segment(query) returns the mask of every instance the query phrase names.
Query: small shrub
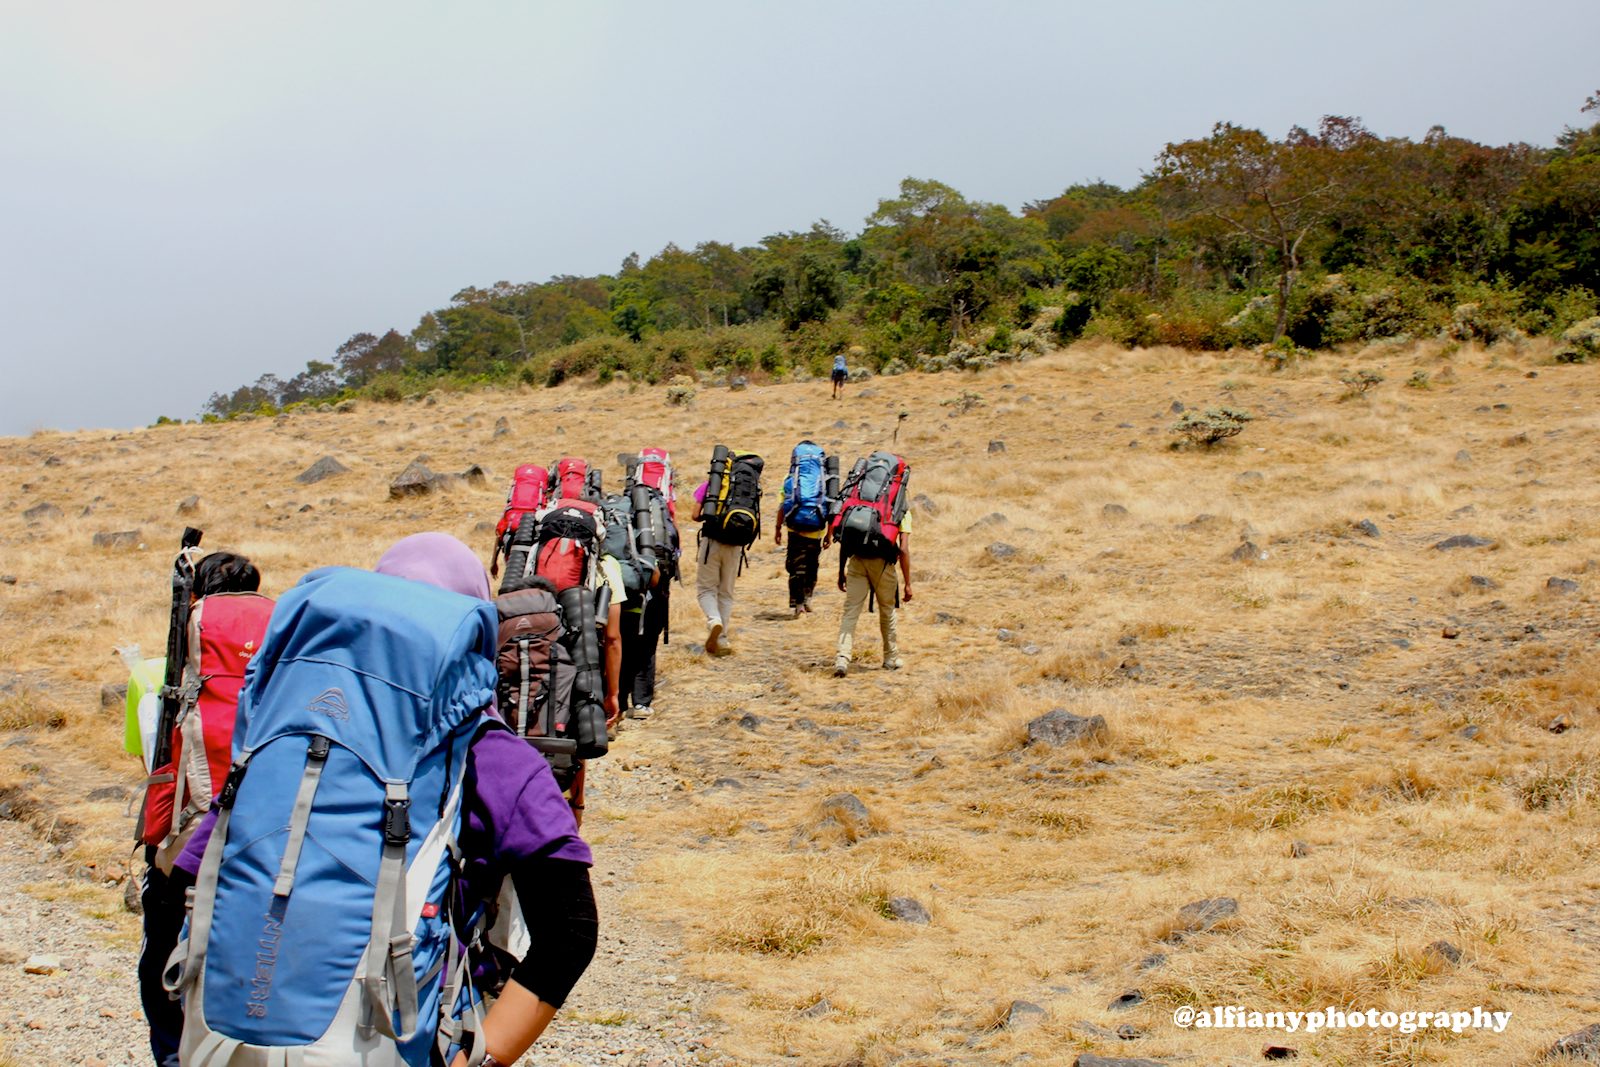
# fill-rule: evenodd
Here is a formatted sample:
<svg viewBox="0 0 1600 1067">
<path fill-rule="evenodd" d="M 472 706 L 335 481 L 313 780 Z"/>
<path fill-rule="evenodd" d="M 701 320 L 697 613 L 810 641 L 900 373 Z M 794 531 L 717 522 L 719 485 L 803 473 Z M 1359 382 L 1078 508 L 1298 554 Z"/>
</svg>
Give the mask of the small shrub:
<svg viewBox="0 0 1600 1067">
<path fill-rule="evenodd" d="M 686 375 L 677 375 L 671 381 L 666 391 L 666 398 L 668 403 L 675 406 L 686 406 L 690 404 L 696 395 L 694 380 Z"/>
<path fill-rule="evenodd" d="M 1600 357 L 1600 316 L 1595 316 L 1575 323 L 1561 334 L 1561 345 L 1555 353 L 1555 360 L 1564 363 L 1586 363 Z"/>
<path fill-rule="evenodd" d="M 1077 340 L 1084 332 L 1094 313 L 1094 307 L 1089 302 L 1081 300 L 1067 305 L 1055 321 L 1052 328 L 1061 342 L 1065 344 Z"/>
<path fill-rule="evenodd" d="M 1009 326 L 1003 323 L 997 326 L 985 342 L 984 348 L 990 352 L 1004 352 L 1009 351 L 1011 344 L 1011 330 Z"/>
<path fill-rule="evenodd" d="M 980 394 L 965 390 L 957 397 L 941 401 L 941 406 L 952 408 L 952 414 L 961 415 L 966 414 L 984 403 L 983 399 Z"/>
<path fill-rule="evenodd" d="M 1341 376 L 1340 381 L 1345 385 L 1347 390 L 1342 399 L 1351 399 L 1363 396 L 1370 390 L 1385 380 L 1384 376 L 1370 369 L 1361 368 Z"/>
<path fill-rule="evenodd" d="M 1247 410 L 1224 407 L 1207 409 L 1203 413 L 1194 410 L 1186 411 L 1178 421 L 1172 425 L 1171 432 L 1187 439 L 1190 444 L 1208 448 L 1223 440 L 1241 434 L 1248 423 L 1255 417 Z"/>
<path fill-rule="evenodd" d="M 1406 387 L 1415 389 L 1424 390 L 1431 389 L 1431 380 L 1427 371 L 1418 367 L 1410 376 L 1405 383 Z"/>
<path fill-rule="evenodd" d="M 1275 371 L 1282 370 L 1293 363 L 1309 358 L 1310 353 L 1300 347 L 1286 335 L 1261 351 L 1262 359 Z"/>
</svg>

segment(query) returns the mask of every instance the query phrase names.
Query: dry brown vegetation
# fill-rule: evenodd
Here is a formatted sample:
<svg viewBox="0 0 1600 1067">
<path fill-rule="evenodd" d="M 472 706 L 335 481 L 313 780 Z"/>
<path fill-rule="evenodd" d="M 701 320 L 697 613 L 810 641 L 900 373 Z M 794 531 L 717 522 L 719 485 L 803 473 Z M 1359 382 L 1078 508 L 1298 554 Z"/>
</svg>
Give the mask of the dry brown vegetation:
<svg viewBox="0 0 1600 1067">
<path fill-rule="evenodd" d="M 309 568 L 333 562 L 369 566 L 398 535 L 437 527 L 487 551 L 502 485 L 391 504 L 386 482 L 420 452 L 442 472 L 578 453 L 600 460 L 647 441 L 670 447 L 691 477 L 716 438 L 763 451 L 775 469 L 802 435 L 849 457 L 898 437 L 915 470 L 917 599 L 901 621 L 907 671 L 878 672 L 875 625 L 864 619 L 853 676 L 828 676 L 839 596 L 820 594 L 816 616 L 785 620 L 781 556 L 762 544 L 743 578 L 730 659 L 695 656 L 693 597 L 677 594 L 657 720 L 626 733 L 598 774 L 589 835 L 599 850 L 626 849 L 644 860 L 628 906 L 681 929 L 691 972 L 720 982 L 721 1052 L 746 1061 L 1068 1062 L 1079 1050 L 1211 1063 L 1252 1061 L 1275 1038 L 1320 1062 L 1347 1064 L 1532 1063 L 1555 1038 L 1600 1018 L 1595 982 L 1600 842 L 1600 652 L 1596 648 L 1600 507 L 1592 471 L 1600 434 L 1600 378 L 1592 367 L 1550 365 L 1542 352 L 1421 347 L 1321 357 L 1273 374 L 1256 359 L 1083 347 L 973 376 L 910 375 L 855 387 L 836 405 L 816 382 L 701 393 L 687 411 L 626 383 L 468 396 L 227 425 L 0 440 L 0 572 L 17 576 L 0 594 L 1 780 L 19 813 L 99 872 L 126 862 L 129 823 L 118 800 L 85 801 L 93 786 L 137 779 L 120 746 L 120 711 L 100 711 L 98 686 L 123 678 L 117 645 L 160 648 L 178 500 L 198 492 L 206 544 L 250 553 L 278 592 Z M 1179 1004 L 1261 1008 L 1500 1009 L 1515 1013 L 1505 1034 L 1181 1032 L 1169 1021 Z M 1206 451 L 1170 450 L 1173 403 L 1249 408 L 1257 417 L 1240 437 Z M 1107 735 L 1075 749 L 1025 748 L 1027 720 L 1053 707 L 1106 717 Z M 1177 929 L 1182 904 L 1222 895 L 1238 898 L 1238 916 L 1206 933 Z M 656 803 L 606 808 L 605 777 L 628 774 L 659 784 Z M 871 812 L 864 825 L 829 824 L 823 803 L 851 791 Z M 1345 404 L 1339 377 L 1355 364 L 1380 370 L 1387 381 Z M 1013 998 L 1043 1005 L 1047 1018 L 1028 1030 L 1000 1026 Z M 310 487 L 293 476 L 330 452 L 352 472 Z M 143 550 L 94 550 L 92 532 L 137 528 Z M 917 898 L 933 917 L 926 927 L 893 920 L 888 899 Z M 1433 544 L 1457 532 L 1492 539 L 1493 547 L 1439 552 Z M 29 526 L 20 513 L 47 500 L 66 516 Z M 1106 1005 L 1130 988 L 1146 1003 L 1117 1014 Z M 1425 949 L 1442 938 L 1462 950 L 1454 965 Z M 1229 558 L 1246 537 L 1266 554 L 1252 563 Z M 1100 1035 L 1126 1022 L 1144 1034 L 1124 1043 Z M 1413 370 L 1428 370 L 1434 389 L 1403 389 Z M 1551 576 L 1577 580 L 1576 595 L 1547 590 Z"/>
</svg>

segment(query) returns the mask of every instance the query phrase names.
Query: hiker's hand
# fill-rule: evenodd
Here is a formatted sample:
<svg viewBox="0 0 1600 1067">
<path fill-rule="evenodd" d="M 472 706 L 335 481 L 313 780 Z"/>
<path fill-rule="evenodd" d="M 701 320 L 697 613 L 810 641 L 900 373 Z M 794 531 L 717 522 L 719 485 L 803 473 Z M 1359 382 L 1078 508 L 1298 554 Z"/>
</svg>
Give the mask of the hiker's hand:
<svg viewBox="0 0 1600 1067">
<path fill-rule="evenodd" d="M 782 543 L 782 527 L 780 526 L 775 533 L 774 544 L 781 547 Z"/>
<path fill-rule="evenodd" d="M 837 586 L 838 590 L 842 593 L 846 592 L 846 580 L 842 577 L 838 579 Z"/>
<path fill-rule="evenodd" d="M 913 594 L 912 587 L 908 581 L 903 587 L 902 594 L 902 600 L 907 603 L 911 602 L 913 598 Z"/>
<path fill-rule="evenodd" d="M 615 725 L 620 713 L 619 699 L 616 693 L 611 693 L 604 698 L 603 705 L 606 715 L 606 722 L 608 727 Z"/>
</svg>

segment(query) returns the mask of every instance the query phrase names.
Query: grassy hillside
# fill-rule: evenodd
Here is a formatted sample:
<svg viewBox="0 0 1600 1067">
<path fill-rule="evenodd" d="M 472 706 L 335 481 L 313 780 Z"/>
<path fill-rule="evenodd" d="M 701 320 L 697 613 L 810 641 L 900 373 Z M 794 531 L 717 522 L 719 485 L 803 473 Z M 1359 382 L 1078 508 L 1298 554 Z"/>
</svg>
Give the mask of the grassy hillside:
<svg viewBox="0 0 1600 1067">
<path fill-rule="evenodd" d="M 841 596 L 826 590 L 813 617 L 786 618 L 781 554 L 764 541 L 742 579 L 730 659 L 696 656 L 692 587 L 676 594 L 658 718 L 628 730 L 597 772 L 588 836 L 638 864 L 621 906 L 681 940 L 690 974 L 717 982 L 718 1051 L 743 1061 L 1069 1061 L 1079 1051 L 1204 1063 L 1255 1061 L 1270 1040 L 1329 1064 L 1529 1063 L 1556 1038 L 1600 1019 L 1594 984 L 1600 819 L 1600 654 L 1595 647 L 1600 520 L 1592 463 L 1600 437 L 1600 371 L 1550 363 L 1545 350 L 1422 347 L 1318 358 L 1274 373 L 1257 358 L 1087 346 L 979 373 L 879 378 L 832 404 L 825 382 L 702 391 L 687 409 L 623 383 L 466 395 L 230 424 L 0 440 L 0 573 L 0 726 L 0 789 L 79 866 L 125 864 L 129 823 L 118 800 L 85 801 L 94 785 L 137 780 L 120 747 L 120 711 L 99 710 L 99 685 L 124 678 L 115 646 L 161 647 L 170 556 L 185 520 L 258 560 L 274 593 L 322 563 L 369 565 L 399 535 L 442 528 L 485 552 L 512 465 L 574 452 L 601 461 L 646 442 L 670 447 L 692 480 L 717 439 L 764 452 L 775 469 L 802 435 L 847 457 L 897 441 L 914 466 L 916 599 L 901 621 L 905 672 L 878 671 L 875 625 L 864 619 L 857 670 L 843 682 L 828 673 Z M 1332 1005 L 1401 1010 L 1512 1010 L 1505 1034 L 1183 1032 L 1169 1018 L 1177 1005 L 1310 1009 Z M 1256 416 L 1241 435 L 1212 449 L 1169 449 L 1175 406 L 1247 408 Z M 437 472 L 484 464 L 493 478 L 416 501 L 389 501 L 387 482 L 420 453 Z M 1077 746 L 1026 746 L 1026 723 L 1054 707 L 1106 718 L 1105 734 Z M 1239 910 L 1208 931 L 1183 933 L 1180 907 L 1231 896 Z M 308 487 L 294 476 L 327 453 L 351 472 Z M 866 819 L 828 818 L 827 799 L 848 791 L 866 806 Z M 1359 398 L 1338 380 L 1359 363 L 1386 379 Z M 140 549 L 94 549 L 95 531 L 136 530 Z M 926 926 L 889 918 L 897 896 L 926 906 Z M 1014 999 L 1039 1005 L 1042 1021 L 1003 1026 Z M 1456 533 L 1487 539 L 1485 548 L 1434 548 Z M 29 523 L 22 512 L 44 501 L 63 514 Z M 1144 1002 L 1122 1012 L 1107 1005 L 1132 989 Z"/>
</svg>

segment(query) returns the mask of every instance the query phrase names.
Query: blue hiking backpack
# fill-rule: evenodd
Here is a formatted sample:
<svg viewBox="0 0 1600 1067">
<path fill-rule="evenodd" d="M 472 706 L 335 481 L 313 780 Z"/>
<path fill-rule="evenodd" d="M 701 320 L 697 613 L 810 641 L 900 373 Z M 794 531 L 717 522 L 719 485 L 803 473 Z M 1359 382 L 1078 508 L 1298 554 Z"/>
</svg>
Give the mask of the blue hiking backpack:
<svg viewBox="0 0 1600 1067">
<path fill-rule="evenodd" d="M 477 999 L 450 914 L 459 908 L 456 845 L 467 750 L 494 694 L 497 621 L 494 604 L 405 579 L 345 568 L 327 568 L 309 574 L 282 598 L 240 692 L 232 768 L 217 803 L 219 811 L 197 880 L 187 936 L 174 953 L 166 984 L 185 999 L 182 1061 L 191 1067 L 263 1067 L 347 1064 L 426 1067 L 435 1049 L 446 1055 L 477 1022 Z"/>
<path fill-rule="evenodd" d="M 787 485 L 790 490 L 784 501 L 784 522 L 793 530 L 804 532 L 816 532 L 825 528 L 829 517 L 829 504 L 825 487 L 825 452 L 821 447 L 808 440 L 796 445 L 792 453 Z"/>
</svg>

